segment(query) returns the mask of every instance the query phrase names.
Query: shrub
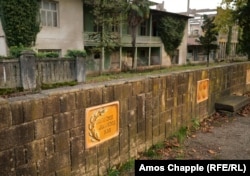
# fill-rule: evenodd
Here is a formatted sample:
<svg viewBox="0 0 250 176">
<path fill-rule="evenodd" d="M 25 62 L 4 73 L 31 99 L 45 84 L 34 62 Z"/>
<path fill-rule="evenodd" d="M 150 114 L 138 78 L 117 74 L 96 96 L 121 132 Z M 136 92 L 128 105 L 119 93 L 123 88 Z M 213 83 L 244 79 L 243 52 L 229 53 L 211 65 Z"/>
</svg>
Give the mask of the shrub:
<svg viewBox="0 0 250 176">
<path fill-rule="evenodd" d="M 36 57 L 41 59 L 42 58 L 58 58 L 59 57 L 59 53 L 55 52 L 41 52 L 43 53 L 38 53 L 37 52 Z"/>
<path fill-rule="evenodd" d="M 21 45 L 19 46 L 14 46 L 10 47 L 9 51 L 10 53 L 10 57 L 19 58 L 21 54 L 22 51 L 27 50 L 33 51 L 31 48 L 25 47 Z"/>
<path fill-rule="evenodd" d="M 64 56 L 71 58 L 81 57 L 85 57 L 86 55 L 86 51 L 84 50 L 67 50 L 67 54 Z"/>
</svg>

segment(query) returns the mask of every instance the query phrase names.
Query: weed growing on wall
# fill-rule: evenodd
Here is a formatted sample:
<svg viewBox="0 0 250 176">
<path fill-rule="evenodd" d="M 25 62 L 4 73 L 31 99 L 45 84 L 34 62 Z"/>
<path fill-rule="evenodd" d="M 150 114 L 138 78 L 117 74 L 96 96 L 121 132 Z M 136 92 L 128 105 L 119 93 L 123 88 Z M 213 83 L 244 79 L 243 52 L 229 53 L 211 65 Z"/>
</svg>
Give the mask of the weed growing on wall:
<svg viewBox="0 0 250 176">
<path fill-rule="evenodd" d="M 40 6 L 39 4 L 40 0 L 0 0 L 0 16 L 3 28 L 4 31 L 6 35 L 6 39 L 8 47 L 16 46 L 20 46 L 29 47 L 34 45 L 35 44 L 36 36 L 40 29 L 39 10 Z"/>
</svg>

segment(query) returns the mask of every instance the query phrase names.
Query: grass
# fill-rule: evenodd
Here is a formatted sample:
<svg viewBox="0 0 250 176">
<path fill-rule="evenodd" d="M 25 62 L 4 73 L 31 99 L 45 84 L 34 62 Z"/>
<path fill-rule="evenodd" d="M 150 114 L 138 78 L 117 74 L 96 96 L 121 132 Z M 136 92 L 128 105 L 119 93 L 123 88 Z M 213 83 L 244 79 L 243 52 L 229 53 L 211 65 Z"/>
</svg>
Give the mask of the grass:
<svg viewBox="0 0 250 176">
<path fill-rule="evenodd" d="M 116 167 L 112 168 L 109 168 L 107 172 L 107 176 L 117 176 L 126 175 L 126 173 L 127 173 L 134 170 L 135 160 L 133 159 L 132 159 L 128 160 L 128 161 L 117 168 Z"/>
<path fill-rule="evenodd" d="M 164 74 L 179 71 L 184 71 L 198 69 L 207 68 L 206 65 L 202 64 L 194 64 L 196 65 L 190 64 L 185 64 L 187 65 L 183 65 L 179 66 L 179 65 L 167 67 L 167 68 L 150 69 L 140 70 L 133 70 L 125 72 L 111 73 L 103 73 L 102 75 L 94 76 L 87 76 L 86 81 L 86 83 L 100 82 L 104 81 L 108 81 L 117 79 L 130 78 L 136 77 L 151 76 L 159 74 Z M 224 63 L 211 63 L 210 66 L 222 65 Z"/>
</svg>

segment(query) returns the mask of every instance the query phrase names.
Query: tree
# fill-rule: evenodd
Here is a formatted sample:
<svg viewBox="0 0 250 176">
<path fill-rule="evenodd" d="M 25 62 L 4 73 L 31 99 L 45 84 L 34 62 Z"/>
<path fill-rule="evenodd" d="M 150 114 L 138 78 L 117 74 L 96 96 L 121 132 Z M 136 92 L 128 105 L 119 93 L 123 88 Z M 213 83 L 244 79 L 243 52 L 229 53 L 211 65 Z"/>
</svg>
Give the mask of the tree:
<svg viewBox="0 0 250 176">
<path fill-rule="evenodd" d="M 128 2 L 128 6 L 127 11 L 128 15 L 127 16 L 128 24 L 131 30 L 132 40 L 131 45 L 132 43 L 132 67 L 134 70 L 135 66 L 135 57 L 136 41 L 137 31 L 138 27 L 144 20 L 149 18 L 150 10 L 150 5 L 154 4 L 148 0 L 129 0 Z"/>
<path fill-rule="evenodd" d="M 158 27 L 159 31 L 159 35 L 164 45 L 165 51 L 169 54 L 172 59 L 173 57 L 175 52 L 174 51 L 178 48 L 181 43 L 184 33 L 185 25 L 186 23 L 184 19 L 181 19 L 174 16 L 165 16 L 160 19 L 159 25 Z"/>
<path fill-rule="evenodd" d="M 242 28 L 242 35 L 239 42 L 240 42 L 240 46 L 243 52 L 245 52 L 248 56 L 248 60 L 250 60 L 250 26 L 250 1 L 248 0 L 248 1 L 244 3 L 235 11 L 235 15 L 238 21 L 239 26 Z"/>
<path fill-rule="evenodd" d="M 214 23 L 214 17 L 209 18 L 207 15 L 204 15 L 203 17 L 204 21 L 202 26 L 201 26 L 203 33 L 203 35 L 199 37 L 198 42 L 200 42 L 203 46 L 207 55 L 207 66 L 209 66 L 209 55 L 210 51 L 217 48 L 217 44 L 216 44 L 218 32 L 217 33 L 216 25 Z"/>
<path fill-rule="evenodd" d="M 6 39 L 8 47 L 17 46 L 32 47 L 35 43 L 37 34 L 40 30 L 39 9 L 39 0 L 0 0 L 0 15 L 2 23 L 3 29 L 6 35 Z"/>
<path fill-rule="evenodd" d="M 124 19 L 124 14 L 127 3 L 123 0 L 86 0 L 84 1 L 87 6 L 87 7 L 92 9 L 91 12 L 94 17 L 94 22 L 97 29 L 96 31 L 89 36 L 90 38 L 98 43 L 98 45 L 92 49 L 92 52 L 100 54 L 101 52 L 101 56 L 100 73 L 104 70 L 104 61 L 105 57 L 104 55 L 104 51 L 108 51 L 106 52 L 112 51 L 115 47 L 119 45 L 118 43 L 119 39 L 119 34 L 117 34 L 119 26 Z"/>
</svg>

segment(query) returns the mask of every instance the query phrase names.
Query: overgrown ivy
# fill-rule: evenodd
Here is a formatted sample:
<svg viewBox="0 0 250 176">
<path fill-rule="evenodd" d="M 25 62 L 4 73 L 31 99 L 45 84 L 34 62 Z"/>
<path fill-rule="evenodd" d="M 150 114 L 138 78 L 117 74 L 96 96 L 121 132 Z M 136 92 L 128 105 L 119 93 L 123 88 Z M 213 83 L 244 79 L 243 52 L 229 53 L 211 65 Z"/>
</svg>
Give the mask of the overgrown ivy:
<svg viewBox="0 0 250 176">
<path fill-rule="evenodd" d="M 176 49 L 178 48 L 181 43 L 182 39 L 184 35 L 184 31 L 186 22 L 185 20 L 174 16 L 165 16 L 160 19 L 159 26 L 158 25 L 159 33 L 160 37 L 164 45 L 165 51 L 171 56 L 169 57 L 173 57 Z"/>
<path fill-rule="evenodd" d="M 6 39 L 8 47 L 17 46 L 31 47 L 35 44 L 36 36 L 40 29 L 39 11 L 40 5 L 40 0 L 0 0 L 0 15 L 3 28 L 4 31 L 6 36 Z"/>
</svg>

